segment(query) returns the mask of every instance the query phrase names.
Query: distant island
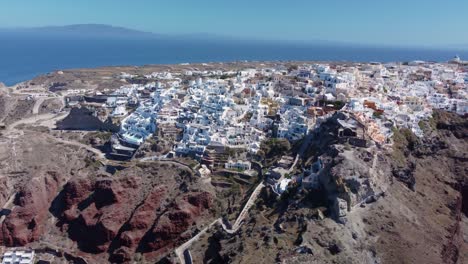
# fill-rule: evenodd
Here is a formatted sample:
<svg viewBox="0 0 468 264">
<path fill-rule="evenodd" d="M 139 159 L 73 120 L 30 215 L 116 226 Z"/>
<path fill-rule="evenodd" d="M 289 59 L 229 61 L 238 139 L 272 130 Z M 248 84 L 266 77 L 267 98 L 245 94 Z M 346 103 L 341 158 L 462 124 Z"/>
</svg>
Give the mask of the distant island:
<svg viewBox="0 0 468 264">
<path fill-rule="evenodd" d="M 76 38 L 121 39 L 127 39 L 140 40 L 144 39 L 151 40 L 203 40 L 215 40 L 219 41 L 224 40 L 230 40 L 247 41 L 230 37 L 213 34 L 203 33 L 179 34 L 163 34 L 133 29 L 117 26 L 101 24 L 72 24 L 74 25 L 56 26 L 32 27 L 8 28 L 0 28 L 0 34 L 6 34 L 36 36 L 51 37 L 55 38 L 59 37 Z"/>
<path fill-rule="evenodd" d="M 37 27 L 25 28 L 4 28 L 0 29 L 0 33 L 21 34 L 39 34 L 48 36 L 77 37 L 98 37 L 103 38 L 112 37 L 127 38 L 131 37 L 144 38 L 155 38 L 160 37 L 160 35 L 149 32 L 142 31 L 115 26 L 100 24 L 74 24 L 76 25 L 56 26 Z"/>
</svg>

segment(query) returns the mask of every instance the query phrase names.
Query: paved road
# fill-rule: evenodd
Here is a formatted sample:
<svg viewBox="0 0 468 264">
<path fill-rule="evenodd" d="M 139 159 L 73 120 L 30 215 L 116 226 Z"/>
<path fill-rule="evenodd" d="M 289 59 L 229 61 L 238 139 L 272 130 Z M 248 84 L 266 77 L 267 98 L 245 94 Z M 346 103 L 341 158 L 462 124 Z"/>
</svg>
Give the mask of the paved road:
<svg viewBox="0 0 468 264">
<path fill-rule="evenodd" d="M 243 209 L 236 220 L 234 224 L 230 230 L 223 227 L 223 229 L 227 232 L 231 234 L 237 232 L 244 220 L 247 215 L 249 210 L 253 206 L 264 185 L 262 181 L 255 189 L 252 193 L 249 199 L 245 205 Z"/>
<path fill-rule="evenodd" d="M 83 148 L 95 154 L 103 163 L 107 163 L 107 160 L 104 153 L 101 151 L 88 145 L 75 141 L 66 140 L 58 138 L 48 135 L 48 137 L 56 141 L 57 142 L 68 145 L 77 146 L 75 147 Z"/>
<path fill-rule="evenodd" d="M 16 130 L 16 127 L 23 124 L 31 124 L 40 123 L 37 125 L 41 125 L 40 121 L 41 122 L 43 122 L 48 120 L 55 119 L 59 117 L 62 118 L 62 115 L 57 116 L 57 114 L 48 113 L 46 114 L 36 115 L 26 118 L 19 120 L 7 126 L 6 129 L 7 132 L 14 130 Z M 65 117 L 64 115 L 63 118 Z"/>
<path fill-rule="evenodd" d="M 37 115 L 39 113 L 39 109 L 42 104 L 48 97 L 38 97 L 33 107 L 33 114 Z"/>
<path fill-rule="evenodd" d="M 201 176 L 199 172 L 193 169 L 193 168 L 186 164 L 178 161 L 177 160 L 161 158 L 160 156 L 154 156 L 150 157 L 145 157 L 137 160 L 141 162 L 150 162 L 154 161 L 164 163 L 169 163 L 177 165 L 184 167 L 189 170 L 196 175 L 197 175 Z"/>
<path fill-rule="evenodd" d="M 16 127 L 23 124 L 35 124 L 39 126 L 45 126 L 51 128 L 55 128 L 55 123 L 60 120 L 66 117 L 68 113 L 55 114 L 51 113 L 45 113 L 47 114 L 35 115 L 28 118 L 22 119 L 11 124 L 5 130 L 6 134 L 11 133 L 17 131 Z M 106 160 L 104 153 L 97 149 L 85 144 L 75 141 L 67 140 L 58 138 L 48 134 L 46 134 L 47 137 L 59 143 L 76 146 L 80 148 L 83 148 L 97 155 L 100 160 Z"/>
<path fill-rule="evenodd" d="M 61 120 L 69 114 L 65 112 L 65 113 L 56 114 L 50 113 L 36 115 L 23 119 L 17 121 L 9 125 L 5 130 L 6 134 L 11 133 L 17 131 L 17 126 L 25 124 L 34 124 L 38 126 L 45 126 L 54 129 L 57 121 Z M 100 161 L 105 165 L 112 164 L 112 161 L 108 160 L 103 152 L 98 149 L 82 143 L 75 141 L 58 138 L 50 135 L 46 134 L 47 137 L 59 143 L 70 145 L 85 149 L 95 154 Z M 184 167 L 192 172 L 197 175 L 198 173 L 192 168 L 186 164 L 174 160 L 166 159 L 156 159 L 156 161 L 163 163 L 168 163 L 178 165 Z M 155 161 L 154 157 L 149 157 L 139 160 L 143 162 L 150 161 Z"/>
<path fill-rule="evenodd" d="M 221 218 L 219 218 L 215 220 L 210 224 L 202 230 L 196 235 L 186 242 L 177 248 L 176 247 L 175 253 L 179 260 L 181 264 L 186 264 L 184 254 L 185 251 L 189 250 L 190 246 L 195 242 L 199 240 L 201 236 L 207 232 L 210 228 L 216 224 L 221 222 L 222 221 Z"/>
</svg>

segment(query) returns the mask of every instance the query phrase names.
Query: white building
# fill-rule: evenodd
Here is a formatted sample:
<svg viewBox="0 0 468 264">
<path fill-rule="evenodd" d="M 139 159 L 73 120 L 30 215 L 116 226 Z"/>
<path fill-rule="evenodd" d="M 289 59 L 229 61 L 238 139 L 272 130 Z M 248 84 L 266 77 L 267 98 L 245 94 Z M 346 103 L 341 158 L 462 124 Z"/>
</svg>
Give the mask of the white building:
<svg viewBox="0 0 468 264">
<path fill-rule="evenodd" d="M 289 187 L 289 183 L 293 180 L 289 179 L 284 179 L 282 180 L 278 183 L 277 183 L 275 187 L 277 192 L 280 194 L 284 193 L 288 188 Z"/>
<path fill-rule="evenodd" d="M 225 167 L 226 169 L 237 170 L 250 170 L 251 168 L 251 162 L 247 161 L 240 161 L 242 160 L 235 161 L 229 160 L 226 164 L 225 162 Z"/>
<path fill-rule="evenodd" d="M 457 114 L 462 115 L 464 115 L 468 114 L 468 101 L 464 100 L 457 100 Z"/>
<path fill-rule="evenodd" d="M 34 259 L 35 253 L 33 250 L 16 250 L 12 251 L 8 251 L 4 253 L 3 258 L 1 264 L 30 264 L 34 263 Z"/>
</svg>

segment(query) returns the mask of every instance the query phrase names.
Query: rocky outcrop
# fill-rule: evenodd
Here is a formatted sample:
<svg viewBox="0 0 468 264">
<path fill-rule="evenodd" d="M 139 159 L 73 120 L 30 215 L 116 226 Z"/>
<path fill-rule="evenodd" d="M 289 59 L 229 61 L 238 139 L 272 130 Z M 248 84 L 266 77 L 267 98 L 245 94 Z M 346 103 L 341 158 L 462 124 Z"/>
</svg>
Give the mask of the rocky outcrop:
<svg viewBox="0 0 468 264">
<path fill-rule="evenodd" d="M 161 215 L 150 230 L 146 234 L 142 241 L 141 241 L 139 250 L 144 252 L 159 251 L 163 251 L 183 242 L 187 238 L 191 237 L 191 234 L 184 234 L 195 222 L 196 218 L 207 209 L 211 207 L 212 202 L 212 198 L 210 194 L 204 192 L 202 193 L 192 194 L 186 195 L 167 212 Z"/>
<path fill-rule="evenodd" d="M 200 215 L 212 205 L 212 198 L 210 194 L 205 192 L 189 194 L 167 205 L 163 206 L 163 198 L 168 191 L 160 187 L 156 187 L 140 206 L 136 209 L 129 221 L 123 227 L 121 233 L 112 245 L 110 259 L 113 262 L 128 262 L 136 252 L 148 253 L 150 252 L 162 255 L 191 236 L 190 232 L 187 233 Z"/>
<path fill-rule="evenodd" d="M 178 197 L 164 185 L 148 186 L 141 177 L 127 175 L 114 178 L 99 178 L 95 180 L 83 179 L 72 180 L 65 185 L 62 191 L 55 201 L 56 207 L 54 214 L 59 218 L 62 229 L 67 232 L 69 237 L 76 242 L 80 250 L 94 254 L 109 253 L 109 260 L 114 263 L 130 262 L 137 252 L 147 253 L 156 251 L 160 253 L 166 253 L 185 239 L 184 233 L 191 228 L 201 214 L 212 205 L 212 198 L 210 194 L 204 192 L 188 193 Z"/>
<path fill-rule="evenodd" d="M 114 262 L 122 262 L 129 261 L 132 257 L 141 240 L 145 234 L 152 226 L 157 217 L 157 211 L 160 211 L 161 205 L 168 189 L 163 186 L 156 186 L 142 203 L 136 208 L 128 222 L 123 226 L 120 233 L 111 246 L 110 250 L 111 254 L 110 259 Z"/>
<path fill-rule="evenodd" d="M 307 166 L 312 163 L 319 160 L 323 167 L 318 173 L 318 177 L 320 188 L 324 190 L 328 202 L 328 206 L 332 216 L 338 219 L 345 216 L 352 208 L 361 203 L 365 203 L 371 197 L 377 197 L 382 194 L 389 184 L 389 179 L 388 175 L 390 168 L 380 148 L 368 140 L 368 136 L 362 134 L 362 130 L 356 124 L 353 129 L 347 128 L 343 131 L 343 126 L 356 123 L 349 114 L 339 112 L 333 116 L 327 121 L 321 125 L 320 130 L 311 142 L 312 146 L 309 148 L 315 151 L 311 153 L 306 153 Z M 356 137 L 360 132 L 359 139 L 367 142 L 363 144 L 354 145 L 349 142 L 349 139 Z"/>
<path fill-rule="evenodd" d="M 5 219 L 1 226 L 0 235 L 0 244 L 7 246 L 23 246 L 38 239 L 43 233 L 44 224 L 48 217 L 48 210 L 51 202 L 55 196 L 61 183 L 60 177 L 54 172 L 48 172 L 46 175 L 35 177 L 17 193 L 14 202 L 15 206 L 12 211 Z"/>
<path fill-rule="evenodd" d="M 56 198 L 56 203 L 60 203 L 57 205 L 59 206 L 58 211 L 59 217 L 61 217 L 63 221 L 70 221 L 78 217 L 80 204 L 83 206 L 85 201 L 90 195 L 92 192 L 92 185 L 89 180 L 86 179 L 70 180 L 64 187 L 62 191 L 60 196 Z"/>
<path fill-rule="evenodd" d="M 127 220 L 130 216 L 134 207 L 138 201 L 139 195 L 140 180 L 136 177 L 127 177 L 116 180 L 106 178 L 97 180 L 93 183 L 83 180 L 67 184 L 62 193 L 63 198 L 64 210 L 60 217 L 63 225 L 65 225 L 71 239 L 77 242 L 79 247 L 85 252 L 98 253 L 106 251 L 110 243 L 117 235 L 121 227 Z"/>
</svg>

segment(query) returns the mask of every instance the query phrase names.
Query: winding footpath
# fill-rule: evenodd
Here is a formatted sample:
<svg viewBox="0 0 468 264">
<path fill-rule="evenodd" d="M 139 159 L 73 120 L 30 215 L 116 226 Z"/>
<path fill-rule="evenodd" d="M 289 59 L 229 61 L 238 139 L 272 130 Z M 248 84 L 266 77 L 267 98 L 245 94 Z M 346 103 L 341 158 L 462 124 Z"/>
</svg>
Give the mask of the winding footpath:
<svg viewBox="0 0 468 264">
<path fill-rule="evenodd" d="M 176 247 L 175 253 L 181 264 L 192 264 L 191 255 L 189 249 L 193 243 L 199 240 L 203 234 L 210 230 L 213 226 L 217 224 L 221 225 L 224 231 L 229 234 L 233 234 L 237 232 L 241 226 L 247 215 L 249 210 L 254 204 L 263 187 L 266 186 L 262 183 L 258 184 L 252 193 L 249 199 L 233 225 L 229 227 L 224 223 L 222 217 L 215 220 L 202 230 L 195 236 L 177 248 Z M 190 258 L 187 257 L 190 256 Z"/>
<path fill-rule="evenodd" d="M 218 218 L 202 230 L 199 233 L 183 244 L 176 248 L 175 253 L 181 263 L 191 263 L 191 258 L 190 261 L 186 261 L 185 255 L 191 255 L 188 251 L 191 245 L 195 242 L 199 240 L 201 236 L 207 232 L 213 226 L 218 223 L 222 223 L 222 219 Z"/>
<path fill-rule="evenodd" d="M 178 259 L 181 264 L 192 264 L 193 262 L 190 250 L 191 245 L 200 239 L 202 235 L 209 231 L 214 225 L 219 224 L 223 229 L 226 233 L 231 234 L 237 233 L 244 221 L 250 209 L 255 203 L 258 196 L 265 185 L 263 182 L 259 183 L 250 196 L 244 207 L 237 218 L 233 225 L 230 227 L 228 227 L 221 217 L 215 220 L 202 230 L 195 236 L 180 246 L 176 248 L 174 252 Z M 308 134 L 305 139 L 301 147 L 299 152 L 296 156 L 294 162 L 285 174 L 283 174 L 281 178 L 283 178 L 286 173 L 291 173 L 296 166 L 299 159 L 303 154 L 309 145 L 313 137 L 313 134 Z"/>
<path fill-rule="evenodd" d="M 230 234 L 236 233 L 238 231 L 247 215 L 249 210 L 254 204 L 263 187 L 265 186 L 262 181 L 255 189 L 252 193 L 249 199 L 245 205 L 243 209 L 239 215 L 231 229 L 227 229 L 224 224 L 222 225 L 224 230 L 225 231 Z"/>
</svg>

